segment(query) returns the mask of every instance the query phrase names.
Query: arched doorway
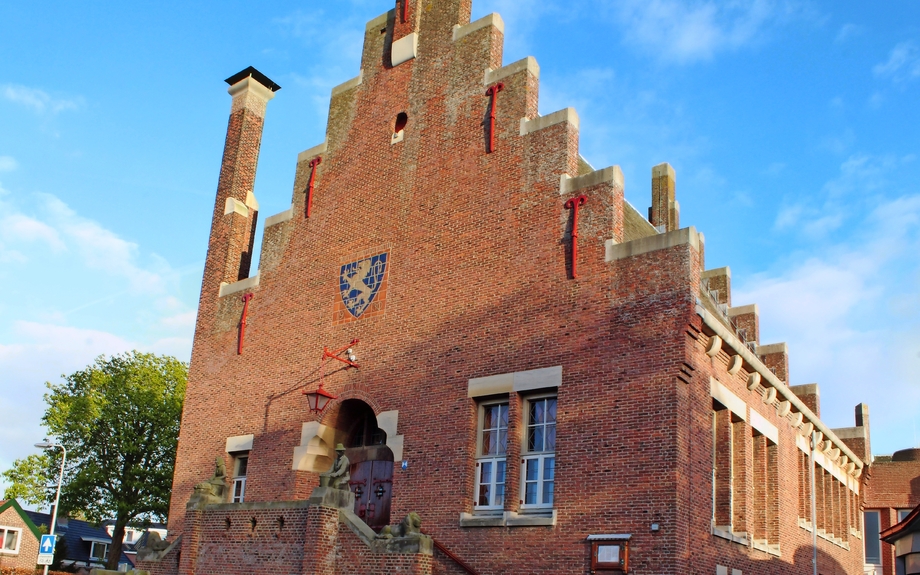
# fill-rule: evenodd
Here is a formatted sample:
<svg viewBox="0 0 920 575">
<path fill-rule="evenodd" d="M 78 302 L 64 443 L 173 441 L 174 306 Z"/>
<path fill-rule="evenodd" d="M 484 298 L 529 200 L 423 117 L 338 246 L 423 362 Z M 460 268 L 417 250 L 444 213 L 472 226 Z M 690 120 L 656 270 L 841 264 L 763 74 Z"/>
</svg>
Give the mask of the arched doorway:
<svg viewBox="0 0 920 575">
<path fill-rule="evenodd" d="M 394 453 L 386 444 L 386 433 L 378 427 L 377 419 L 372 408 L 361 400 L 349 399 L 342 402 L 333 424 L 341 435 L 350 464 L 350 489 L 355 495 L 355 513 L 373 529 L 378 530 L 390 523 Z"/>
</svg>

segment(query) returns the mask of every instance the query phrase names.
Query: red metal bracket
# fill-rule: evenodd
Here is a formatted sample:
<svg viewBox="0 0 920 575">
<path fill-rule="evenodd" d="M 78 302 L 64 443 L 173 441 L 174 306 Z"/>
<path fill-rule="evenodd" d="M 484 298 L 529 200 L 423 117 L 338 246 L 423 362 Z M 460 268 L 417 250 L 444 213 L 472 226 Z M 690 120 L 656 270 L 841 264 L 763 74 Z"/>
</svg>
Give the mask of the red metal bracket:
<svg viewBox="0 0 920 575">
<path fill-rule="evenodd" d="M 572 240 L 571 247 L 572 263 L 571 267 L 572 273 L 572 279 L 577 278 L 577 249 L 578 227 L 578 220 L 579 208 L 587 203 L 587 197 L 583 195 L 565 201 L 564 208 L 573 210 L 572 231 L 571 236 Z"/>
<path fill-rule="evenodd" d="M 317 166 L 321 164 L 322 160 L 321 156 L 318 156 L 311 160 L 309 164 L 311 168 L 311 172 L 307 190 L 306 191 L 307 196 L 306 201 L 305 215 L 308 219 L 311 215 L 312 207 L 312 200 L 314 189 L 316 172 Z"/>
<path fill-rule="evenodd" d="M 495 148 L 495 127 L 497 104 L 497 96 L 499 92 L 503 90 L 505 86 L 502 82 L 498 82 L 498 83 L 488 88 L 485 94 L 490 97 L 489 126 L 489 143 L 487 153 L 492 153 Z"/>
<path fill-rule="evenodd" d="M 253 298 L 255 294 L 249 293 L 242 297 L 242 301 L 244 302 L 244 307 L 240 324 L 239 325 L 238 354 L 240 356 L 243 352 L 243 348 L 245 332 L 247 321 L 249 303 Z"/>
<path fill-rule="evenodd" d="M 322 360 L 325 364 L 325 360 L 330 358 L 335 359 L 346 364 L 349 367 L 359 368 L 360 366 L 349 358 L 343 358 L 338 355 L 355 345 L 359 343 L 359 339 L 354 339 L 348 344 L 336 350 L 330 350 L 324 346 Z"/>
</svg>

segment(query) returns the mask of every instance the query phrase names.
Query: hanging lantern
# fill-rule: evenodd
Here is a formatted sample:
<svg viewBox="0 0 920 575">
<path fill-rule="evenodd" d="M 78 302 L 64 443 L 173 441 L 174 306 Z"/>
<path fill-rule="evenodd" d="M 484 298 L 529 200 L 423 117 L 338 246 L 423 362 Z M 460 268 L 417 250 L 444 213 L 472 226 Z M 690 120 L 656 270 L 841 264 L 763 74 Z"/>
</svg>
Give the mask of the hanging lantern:
<svg viewBox="0 0 920 575">
<path fill-rule="evenodd" d="M 304 392 L 308 400 L 309 408 L 312 412 L 319 413 L 325 409 L 331 401 L 338 397 L 327 392 L 323 387 L 322 382 L 321 383 L 317 390 L 312 392 Z"/>
</svg>

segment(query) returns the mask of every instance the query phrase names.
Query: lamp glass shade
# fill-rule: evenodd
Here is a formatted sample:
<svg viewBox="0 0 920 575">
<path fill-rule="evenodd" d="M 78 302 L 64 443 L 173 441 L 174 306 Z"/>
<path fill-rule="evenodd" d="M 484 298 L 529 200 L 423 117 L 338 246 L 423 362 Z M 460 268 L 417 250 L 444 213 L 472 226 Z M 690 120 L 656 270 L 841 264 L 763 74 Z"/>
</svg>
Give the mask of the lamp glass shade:
<svg viewBox="0 0 920 575">
<path fill-rule="evenodd" d="M 336 399 L 336 396 L 331 395 L 320 386 L 316 391 L 307 393 L 306 394 L 310 410 L 314 412 L 322 412 L 333 399 Z"/>
</svg>

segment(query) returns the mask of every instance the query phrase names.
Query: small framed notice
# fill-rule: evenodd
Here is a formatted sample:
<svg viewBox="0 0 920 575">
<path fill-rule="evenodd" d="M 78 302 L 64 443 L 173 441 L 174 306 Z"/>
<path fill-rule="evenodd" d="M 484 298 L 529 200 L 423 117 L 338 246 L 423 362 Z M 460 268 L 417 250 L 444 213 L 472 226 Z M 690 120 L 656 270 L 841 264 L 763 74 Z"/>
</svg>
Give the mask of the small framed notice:
<svg viewBox="0 0 920 575">
<path fill-rule="evenodd" d="M 624 573 L 628 572 L 629 540 L 629 535 L 606 535 L 593 535 L 588 538 L 591 543 L 592 561 L 592 573 L 608 573 L 615 572 Z"/>
</svg>

